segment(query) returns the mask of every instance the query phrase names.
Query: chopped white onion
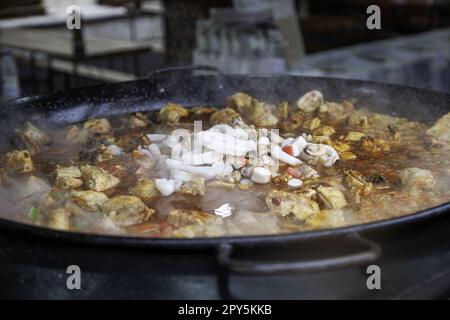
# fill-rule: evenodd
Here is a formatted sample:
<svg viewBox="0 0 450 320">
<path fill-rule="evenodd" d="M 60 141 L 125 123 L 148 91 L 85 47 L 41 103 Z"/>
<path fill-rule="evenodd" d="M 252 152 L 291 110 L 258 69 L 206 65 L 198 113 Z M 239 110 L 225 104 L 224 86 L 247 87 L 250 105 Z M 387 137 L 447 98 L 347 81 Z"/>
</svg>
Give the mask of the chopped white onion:
<svg viewBox="0 0 450 320">
<path fill-rule="evenodd" d="M 160 142 L 164 140 L 165 138 L 166 140 L 167 135 L 163 134 L 147 134 L 147 137 L 151 140 L 149 141 L 156 142 Z"/>
<path fill-rule="evenodd" d="M 299 179 L 295 178 L 288 180 L 288 186 L 296 188 L 296 187 L 300 187 L 303 183 L 303 181 Z"/>
<path fill-rule="evenodd" d="M 263 184 L 270 182 L 271 174 L 270 170 L 267 169 L 263 167 L 255 167 L 253 170 L 251 177 L 251 180 L 256 183 Z"/>
<path fill-rule="evenodd" d="M 110 145 L 106 147 L 108 148 L 107 149 L 114 155 L 119 155 L 123 154 L 123 149 L 119 147 L 116 145 Z"/>
<path fill-rule="evenodd" d="M 172 194 L 175 190 L 175 180 L 171 179 L 155 179 L 155 185 L 159 192 L 164 196 L 168 196 Z"/>
<path fill-rule="evenodd" d="M 214 214 L 215 214 L 224 218 L 227 217 L 231 216 L 235 209 L 235 208 L 228 203 L 223 204 L 223 205 L 216 209 L 214 209 Z"/>
<path fill-rule="evenodd" d="M 290 155 L 285 152 L 278 146 L 273 146 L 271 150 L 271 156 L 276 159 L 289 164 L 289 165 L 296 166 L 302 164 L 302 161 Z"/>
</svg>

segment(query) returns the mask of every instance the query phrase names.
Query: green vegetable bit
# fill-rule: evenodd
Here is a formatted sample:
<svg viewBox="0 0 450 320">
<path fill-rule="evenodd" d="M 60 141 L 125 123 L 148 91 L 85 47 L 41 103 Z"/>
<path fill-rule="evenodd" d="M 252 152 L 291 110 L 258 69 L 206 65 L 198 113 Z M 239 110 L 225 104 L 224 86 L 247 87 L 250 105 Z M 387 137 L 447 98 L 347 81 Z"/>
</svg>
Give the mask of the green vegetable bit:
<svg viewBox="0 0 450 320">
<path fill-rule="evenodd" d="M 38 219 L 41 213 L 39 209 L 40 208 L 30 207 L 27 212 L 27 216 L 30 220 L 35 221 Z"/>
</svg>

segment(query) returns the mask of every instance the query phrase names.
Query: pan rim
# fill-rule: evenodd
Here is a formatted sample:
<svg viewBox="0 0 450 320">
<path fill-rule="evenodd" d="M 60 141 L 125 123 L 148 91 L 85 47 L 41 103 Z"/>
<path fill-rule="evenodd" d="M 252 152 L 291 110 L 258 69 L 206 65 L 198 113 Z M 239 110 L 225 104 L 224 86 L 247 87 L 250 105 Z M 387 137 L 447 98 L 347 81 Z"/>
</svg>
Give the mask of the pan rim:
<svg viewBox="0 0 450 320">
<path fill-rule="evenodd" d="M 115 235 L 99 234 L 60 230 L 24 223 L 3 218 L 0 218 L 0 230 L 5 229 L 19 232 L 24 235 L 40 237 L 50 240 L 61 240 L 76 244 L 86 245 L 127 247 L 144 248 L 153 248 L 180 249 L 184 248 L 195 249 L 214 248 L 223 244 L 246 245 L 259 245 L 271 243 L 277 243 L 298 242 L 322 239 L 329 239 L 352 234 L 378 231 L 384 229 L 408 225 L 450 214 L 450 201 L 446 203 L 409 214 L 388 219 L 336 228 L 331 228 L 307 231 L 301 231 L 289 233 L 253 235 L 245 236 L 232 236 L 185 238 L 158 238 Z"/>
</svg>

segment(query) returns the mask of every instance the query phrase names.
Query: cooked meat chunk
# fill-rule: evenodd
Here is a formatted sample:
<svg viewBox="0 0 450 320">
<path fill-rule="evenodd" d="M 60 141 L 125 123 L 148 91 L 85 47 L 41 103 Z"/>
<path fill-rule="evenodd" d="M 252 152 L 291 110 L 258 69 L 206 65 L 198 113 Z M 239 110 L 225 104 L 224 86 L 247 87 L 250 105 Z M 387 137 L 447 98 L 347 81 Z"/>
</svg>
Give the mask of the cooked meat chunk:
<svg viewBox="0 0 450 320">
<path fill-rule="evenodd" d="M 131 194 L 140 198 L 145 201 L 151 200 L 152 199 L 161 195 L 157 188 L 156 187 L 155 182 L 152 180 L 140 180 L 130 191 Z"/>
<path fill-rule="evenodd" d="M 359 127 L 364 128 L 362 127 L 366 127 L 369 125 L 368 118 L 369 117 L 359 114 L 357 112 L 348 116 L 348 125 L 351 127 L 355 127 L 355 128 Z"/>
<path fill-rule="evenodd" d="M 220 124 L 224 124 L 233 125 L 239 122 L 243 122 L 243 121 L 240 114 L 233 109 L 231 108 L 224 108 L 213 113 L 210 117 L 210 121 L 213 125 Z"/>
<path fill-rule="evenodd" d="M 76 166 L 72 166 L 66 167 L 57 166 L 57 167 L 55 170 L 55 175 L 57 178 L 60 177 L 65 177 L 80 178 L 82 174 L 81 173 L 80 169 Z"/>
<path fill-rule="evenodd" d="M 86 129 L 92 134 L 105 134 L 110 132 L 112 128 L 110 123 L 107 119 L 103 118 L 98 118 L 100 119 L 93 119 L 87 120 L 84 124 L 84 129 Z"/>
<path fill-rule="evenodd" d="M 111 219 L 113 223 L 119 226 L 128 226 L 141 223 L 148 220 L 151 215 L 155 212 L 153 209 L 147 208 L 145 204 L 138 197 L 134 196 L 119 195 L 112 198 L 106 201 L 101 205 L 102 211 L 108 214 Z"/>
<path fill-rule="evenodd" d="M 134 128 L 142 128 L 146 127 L 149 123 L 149 119 L 144 115 L 143 114 L 138 112 L 130 117 L 129 122 L 131 127 Z"/>
<path fill-rule="evenodd" d="M 102 169 L 94 166 L 89 165 L 85 165 L 80 168 L 84 182 L 89 189 L 97 191 L 103 191 L 117 186 L 120 182 L 119 178 L 118 178 Z"/>
<path fill-rule="evenodd" d="M 83 181 L 80 179 L 75 178 L 71 177 L 58 177 L 56 180 L 56 186 L 62 189 L 73 189 L 81 187 L 83 185 Z"/>
<path fill-rule="evenodd" d="M 86 210 L 94 212 L 99 211 L 102 204 L 108 200 L 108 197 L 104 193 L 88 190 L 86 191 L 73 191 L 70 193 L 71 199 L 75 204 Z"/>
<path fill-rule="evenodd" d="M 321 120 L 317 117 L 310 119 L 305 121 L 302 126 L 303 129 L 309 131 L 307 132 L 311 132 L 315 129 L 319 128 L 321 123 Z"/>
<path fill-rule="evenodd" d="M 68 189 L 77 188 L 81 186 L 82 186 L 83 182 L 80 178 L 81 178 L 81 172 L 79 168 L 75 166 L 63 167 L 57 166 L 57 168 L 55 171 L 56 181 L 56 185 L 61 188 L 64 189 Z"/>
<path fill-rule="evenodd" d="M 184 193 L 182 194 L 190 195 L 194 196 L 199 195 L 203 196 L 205 193 L 205 180 L 203 177 L 199 177 L 187 182 L 183 183 L 182 187 L 180 188 L 180 192 Z"/>
<path fill-rule="evenodd" d="M 28 150 L 23 150 L 21 151 L 15 150 L 6 154 L 6 169 L 8 172 L 12 172 L 23 173 L 30 172 L 34 170 L 33 163 L 30 154 Z"/>
<path fill-rule="evenodd" d="M 304 121 L 304 115 L 301 111 L 293 113 L 290 117 L 289 115 L 288 119 L 284 122 L 282 124 L 282 129 L 283 129 L 288 132 L 296 131 L 300 128 Z"/>
<path fill-rule="evenodd" d="M 289 106 L 288 102 L 282 102 L 276 107 L 275 114 L 277 118 L 281 121 L 284 121 L 288 119 L 289 111 Z"/>
<path fill-rule="evenodd" d="M 168 103 L 160 110 L 159 115 L 159 120 L 165 123 L 177 123 L 179 122 L 181 118 L 187 117 L 189 115 L 189 111 L 180 105 L 175 103 Z"/>
<path fill-rule="evenodd" d="M 434 124 L 426 133 L 430 140 L 433 145 L 440 145 L 447 144 L 447 146 L 450 142 L 450 112 L 449 112 L 436 121 Z"/>
<path fill-rule="evenodd" d="M 195 116 L 201 116 L 210 115 L 217 111 L 217 109 L 216 108 L 208 107 L 192 107 L 194 108 L 190 108 L 190 113 Z"/>
<path fill-rule="evenodd" d="M 214 215 L 206 212 L 195 210 L 189 210 L 175 209 L 170 212 L 167 218 L 167 222 L 174 227 L 178 227 L 192 224 L 199 225 L 203 225 L 208 221 L 216 219 Z"/>
<path fill-rule="evenodd" d="M 333 102 L 326 102 L 326 103 L 320 106 L 319 112 L 319 116 L 323 119 L 325 119 L 337 121 L 345 120 L 349 114 L 344 105 L 342 104 L 337 103 Z"/>
<path fill-rule="evenodd" d="M 350 141 L 355 142 L 360 141 L 366 134 L 362 132 L 352 131 L 348 133 L 345 139 L 346 141 Z"/>
<path fill-rule="evenodd" d="M 305 222 L 305 224 L 313 229 L 331 228 L 335 228 L 345 226 L 346 222 L 343 210 L 337 209 L 333 209 L 329 210 L 323 210 L 307 219 Z"/>
<path fill-rule="evenodd" d="M 418 193 L 424 191 L 431 191 L 433 188 L 435 183 L 433 175 L 431 171 L 418 168 L 407 168 L 398 173 L 402 184 L 406 191 L 410 193 Z"/>
<path fill-rule="evenodd" d="M 314 130 L 313 129 L 313 133 L 314 135 L 325 136 L 331 136 L 336 132 L 334 128 L 330 126 L 326 125 L 322 126 L 321 126 Z"/>
<path fill-rule="evenodd" d="M 284 217 L 292 215 L 299 220 L 305 220 L 310 216 L 319 212 L 320 211 L 319 206 L 316 202 L 303 196 L 304 195 L 298 195 L 284 191 L 280 190 L 271 190 L 268 194 L 266 198 L 266 202 L 267 206 L 271 209 L 271 211 Z"/>
<path fill-rule="evenodd" d="M 86 128 L 80 129 L 77 125 L 73 125 L 68 128 L 68 129 L 66 133 L 66 139 L 73 143 L 86 143 L 89 138 L 89 130 L 85 129 Z"/>
<path fill-rule="evenodd" d="M 375 154 L 383 152 L 386 152 L 390 150 L 390 146 L 384 139 L 378 138 L 371 136 L 366 136 L 362 138 L 361 139 L 361 147 L 368 153 Z"/>
<path fill-rule="evenodd" d="M 297 102 L 297 106 L 301 111 L 308 112 L 310 113 L 315 111 L 324 103 L 324 99 L 323 94 L 319 91 L 315 90 L 307 93 L 300 98 Z"/>
<path fill-rule="evenodd" d="M 70 228 L 70 217 L 71 213 L 66 209 L 64 208 L 60 208 L 58 209 L 52 210 L 49 214 L 48 219 L 48 223 L 49 227 L 61 230 L 69 230 Z"/>
<path fill-rule="evenodd" d="M 259 127 L 270 127 L 276 125 L 278 121 L 277 117 L 273 114 L 273 110 L 269 105 L 262 103 L 256 99 L 246 94 L 242 93 L 237 93 L 228 98 L 228 106 L 238 111 L 242 116 L 244 120 Z"/>
<path fill-rule="evenodd" d="M 361 192 L 369 192 L 373 190 L 373 184 L 365 179 L 363 175 L 361 173 L 354 170 L 345 170 L 344 175 L 344 181 L 346 185 L 349 189 L 354 189 Z"/>
<path fill-rule="evenodd" d="M 17 132 L 18 138 L 22 140 L 28 150 L 30 150 L 31 154 L 36 155 L 39 151 L 39 146 L 50 143 L 51 140 L 49 135 L 44 132 L 29 122 L 26 122 L 23 127 L 15 131 Z"/>
<path fill-rule="evenodd" d="M 343 193 L 339 190 L 333 187 L 320 186 L 317 190 L 317 195 L 321 203 L 323 203 L 324 207 L 324 208 L 331 209 L 340 209 L 346 206 L 347 206 L 347 202 Z"/>
</svg>

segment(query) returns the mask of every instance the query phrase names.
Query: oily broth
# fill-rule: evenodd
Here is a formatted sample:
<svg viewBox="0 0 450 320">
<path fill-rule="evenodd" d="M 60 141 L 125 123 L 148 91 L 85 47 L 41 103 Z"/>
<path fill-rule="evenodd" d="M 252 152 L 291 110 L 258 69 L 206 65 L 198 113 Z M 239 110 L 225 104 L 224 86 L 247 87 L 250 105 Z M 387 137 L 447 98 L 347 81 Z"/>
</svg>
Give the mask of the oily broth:
<svg viewBox="0 0 450 320">
<path fill-rule="evenodd" d="M 449 168 L 450 160 L 446 151 L 438 149 L 429 150 L 423 138 L 428 127 L 422 124 L 395 117 L 375 114 L 369 111 L 360 111 L 372 120 L 370 127 L 364 129 L 364 133 L 386 137 L 385 127 L 390 123 L 398 126 L 401 138 L 399 141 L 390 141 L 390 151 L 374 154 L 370 154 L 357 145 L 352 149 L 357 156 L 354 160 L 339 161 L 333 168 L 317 168 L 324 184 L 331 183 L 324 180 L 342 177 L 342 170 L 355 170 L 362 173 L 365 177 L 383 176 L 385 188 L 381 187 L 365 197 L 363 205 L 357 206 L 349 200 L 349 206 L 343 209 L 346 225 L 370 222 L 412 213 L 450 201 Z M 172 210 L 190 210 L 210 213 L 225 203 L 229 203 L 235 210 L 230 218 L 215 218 L 214 227 L 219 224 L 223 234 L 210 233 L 206 236 L 264 234 L 292 232 L 315 229 L 301 221 L 286 217 L 277 216 L 269 212 L 264 198 L 272 188 L 294 192 L 296 191 L 282 183 L 273 182 L 265 185 L 255 185 L 247 190 L 237 187 L 206 187 L 205 196 L 193 196 L 176 193 L 169 196 L 144 201 L 147 206 L 157 211 L 148 221 L 143 223 L 144 228 L 134 225 L 110 232 L 92 226 L 103 218 L 101 213 L 95 213 L 80 223 L 83 218 L 77 217 L 78 222 L 71 226 L 70 230 L 95 233 L 126 234 L 145 237 L 167 237 L 180 236 L 172 232 L 177 228 L 167 225 L 166 219 Z M 115 139 L 129 141 L 129 147 L 123 147 L 126 154 L 96 165 L 109 171 L 119 164 L 125 168 L 122 173 L 120 185 L 104 192 L 109 197 L 116 195 L 126 195 L 137 182 L 137 178 L 133 173 L 136 169 L 128 154 L 140 144 L 137 137 L 149 132 L 169 133 L 176 128 L 192 128 L 192 121 L 201 119 L 205 122 L 206 117 L 190 115 L 186 122 L 174 125 L 153 124 L 144 129 L 127 127 L 124 116 L 111 118 L 114 125 L 113 135 Z M 70 143 L 65 137 L 68 128 L 50 129 L 46 128 L 52 137 L 52 144 L 43 147 L 39 154 L 32 158 L 35 168 L 34 175 L 43 179 L 53 186 L 53 172 L 57 166 L 83 165 L 87 162 L 79 159 L 80 152 L 86 151 L 86 143 Z M 436 191 L 423 193 L 414 197 L 404 192 L 398 181 L 398 171 L 407 167 L 418 167 L 431 171 L 436 179 Z M 3 200 L 3 217 L 25 223 L 46 226 L 45 221 L 31 221 L 24 212 L 25 208 L 9 200 L 27 174 L 12 174 L 3 179 L 3 186 L 0 190 Z M 336 129 L 335 137 L 344 136 L 355 129 L 331 121 L 323 123 Z M 156 112 L 151 112 L 148 118 L 156 120 Z M 279 173 L 283 173 L 287 166 L 282 165 Z M 102 140 L 102 134 L 93 138 Z"/>
</svg>

